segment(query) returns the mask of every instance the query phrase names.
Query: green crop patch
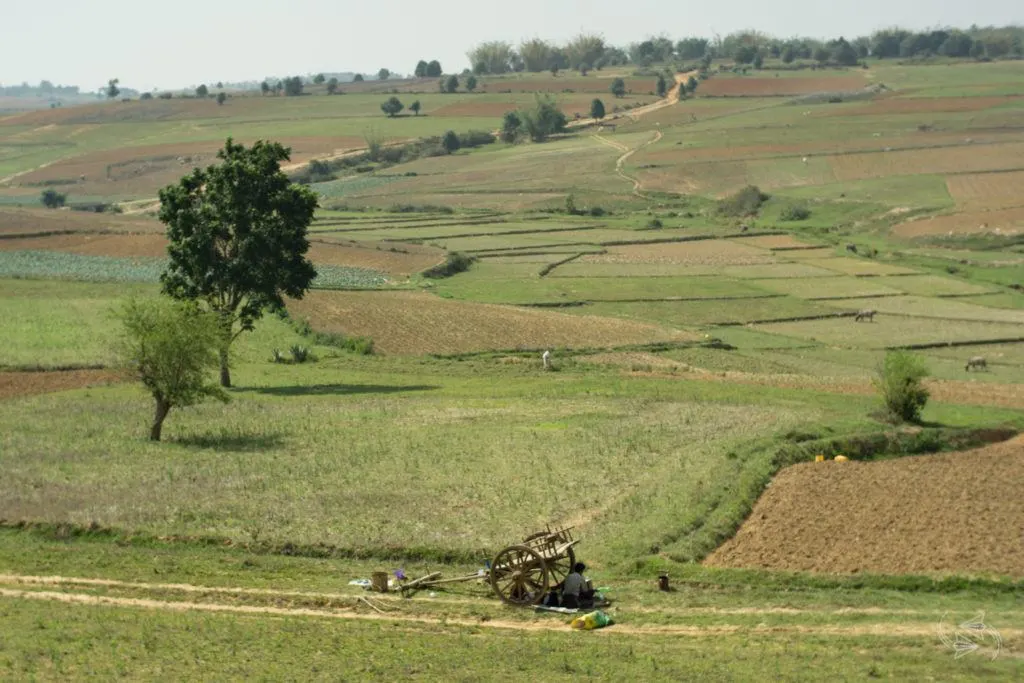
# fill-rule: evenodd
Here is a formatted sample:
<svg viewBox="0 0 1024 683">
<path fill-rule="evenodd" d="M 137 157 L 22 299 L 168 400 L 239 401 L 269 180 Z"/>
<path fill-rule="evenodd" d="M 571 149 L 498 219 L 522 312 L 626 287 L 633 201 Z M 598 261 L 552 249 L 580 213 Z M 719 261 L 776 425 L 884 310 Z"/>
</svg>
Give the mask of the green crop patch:
<svg viewBox="0 0 1024 683">
<path fill-rule="evenodd" d="M 834 275 L 834 272 L 823 268 L 803 263 L 780 263 L 778 264 L 743 266 L 727 266 L 722 269 L 722 273 L 728 276 L 743 279 L 760 279 L 829 277 Z"/>
<path fill-rule="evenodd" d="M 909 268 L 864 259 L 846 258 L 816 259 L 808 261 L 809 264 L 817 266 L 843 274 L 858 276 L 870 276 L 893 275 L 914 274 L 918 272 Z"/>
<path fill-rule="evenodd" d="M 881 277 L 876 279 L 885 285 L 910 294 L 924 296 L 964 295 L 983 294 L 992 292 L 993 288 L 968 282 L 958 279 L 928 275 L 915 276 Z"/>
<path fill-rule="evenodd" d="M 702 301 L 683 301 L 616 303 L 601 302 L 568 311 L 582 314 L 619 317 L 677 327 L 700 325 L 731 324 L 795 318 L 833 315 L 834 311 L 822 305 L 795 298 L 780 296 L 781 297 Z"/>
<path fill-rule="evenodd" d="M 784 279 L 778 278 L 753 281 L 757 286 L 772 292 L 808 299 L 825 299 L 832 298 L 895 295 L 901 295 L 900 291 L 881 283 L 879 278 L 859 278 L 838 275 L 831 277 L 815 277 Z"/>
<path fill-rule="evenodd" d="M 932 298 L 908 295 L 899 297 L 859 298 L 837 301 L 824 302 L 831 306 L 848 310 L 873 309 L 883 313 L 920 317 L 955 320 L 1017 323 L 1022 325 L 1018 335 L 1024 337 L 1024 310 L 1014 310 L 994 308 L 963 302 L 957 299 L 943 298 Z"/>
<path fill-rule="evenodd" d="M 548 278 L 528 280 L 499 280 L 476 276 L 471 272 L 449 279 L 436 286 L 437 293 L 453 298 L 492 303 L 537 304 L 582 301 L 664 299 L 715 299 L 740 298 L 765 294 L 764 290 L 741 281 L 715 276 L 685 278 L 681 277 L 593 278 Z"/>
</svg>

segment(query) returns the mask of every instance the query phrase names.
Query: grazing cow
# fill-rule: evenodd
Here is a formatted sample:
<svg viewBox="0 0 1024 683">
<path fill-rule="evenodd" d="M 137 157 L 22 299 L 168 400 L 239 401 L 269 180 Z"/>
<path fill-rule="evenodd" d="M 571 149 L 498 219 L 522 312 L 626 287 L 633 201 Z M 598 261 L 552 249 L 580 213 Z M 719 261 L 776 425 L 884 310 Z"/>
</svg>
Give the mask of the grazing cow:
<svg viewBox="0 0 1024 683">
<path fill-rule="evenodd" d="M 971 369 L 980 370 L 987 370 L 987 362 L 985 358 L 980 356 L 970 357 L 965 366 L 965 371 L 970 371 Z"/>
<path fill-rule="evenodd" d="M 864 309 L 855 313 L 855 322 L 859 322 L 863 320 L 867 320 L 873 323 L 876 311 L 872 309 Z"/>
</svg>

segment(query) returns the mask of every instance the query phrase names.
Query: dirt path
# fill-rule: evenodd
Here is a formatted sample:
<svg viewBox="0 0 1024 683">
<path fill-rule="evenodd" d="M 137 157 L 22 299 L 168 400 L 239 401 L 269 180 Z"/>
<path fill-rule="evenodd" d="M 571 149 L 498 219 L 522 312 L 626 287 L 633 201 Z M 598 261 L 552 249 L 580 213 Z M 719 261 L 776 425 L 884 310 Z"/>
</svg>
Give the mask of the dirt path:
<svg viewBox="0 0 1024 683">
<path fill-rule="evenodd" d="M 107 385 L 124 381 L 124 377 L 113 370 L 99 369 L 83 369 L 80 370 L 27 372 L 23 371 L 0 371 L 0 401 L 11 398 L 83 388 L 99 385 Z"/>
<path fill-rule="evenodd" d="M 616 160 L 616 164 L 615 171 L 616 175 L 633 185 L 633 194 L 642 198 L 647 198 L 641 191 L 642 186 L 640 180 L 625 173 L 623 169 L 626 162 L 632 155 L 644 148 L 661 140 L 664 137 L 659 129 L 651 139 L 635 148 L 628 150 Z"/>
<path fill-rule="evenodd" d="M 0 598 L 44 601 L 78 605 L 123 607 L 184 612 L 188 611 L 238 614 L 396 622 L 429 625 L 528 631 L 568 631 L 567 616 L 558 614 L 554 620 L 534 621 L 518 621 L 470 618 L 421 616 L 390 613 L 358 612 L 352 609 L 263 606 L 116 597 L 81 593 L 0 588 Z M 759 625 L 752 628 L 749 624 L 702 626 L 668 625 L 635 625 L 619 624 L 598 633 L 608 634 L 696 636 L 703 637 L 751 631 L 768 634 L 812 633 L 818 636 L 849 637 L 867 635 L 906 637 L 936 637 L 934 624 L 923 622 L 915 624 L 855 624 L 848 626 Z M 1015 639 L 1024 636 L 1024 629 L 1001 630 L 1002 637 Z"/>
</svg>

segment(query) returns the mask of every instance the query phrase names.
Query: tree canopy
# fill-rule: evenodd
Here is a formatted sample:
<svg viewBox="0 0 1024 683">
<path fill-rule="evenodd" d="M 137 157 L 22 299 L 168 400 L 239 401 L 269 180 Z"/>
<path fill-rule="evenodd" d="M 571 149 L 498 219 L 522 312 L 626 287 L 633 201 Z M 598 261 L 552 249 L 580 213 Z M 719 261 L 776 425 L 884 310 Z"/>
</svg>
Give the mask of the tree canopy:
<svg viewBox="0 0 1024 683">
<path fill-rule="evenodd" d="M 280 162 L 290 160 L 290 150 L 274 142 L 258 141 L 249 149 L 228 139 L 217 155 L 221 163 L 195 171 L 160 191 L 160 220 L 167 225 L 169 263 L 161 278 L 163 291 L 176 299 L 195 301 L 217 315 L 221 330 L 220 361 L 222 386 L 231 386 L 227 355 L 231 344 L 242 331 L 251 330 L 266 308 L 284 306 L 283 297 L 302 298 L 317 274 L 306 255 L 309 245 L 306 235 L 318 203 L 313 191 L 292 183 L 280 168 Z"/>
<path fill-rule="evenodd" d="M 391 72 L 386 68 L 381 68 L 378 72 L 378 80 L 384 81 L 390 79 Z"/>
<path fill-rule="evenodd" d="M 594 98 L 591 104 L 590 111 L 590 117 L 598 120 L 603 119 L 606 113 L 603 102 L 598 98 Z"/>
<path fill-rule="evenodd" d="M 391 96 L 390 98 L 380 105 L 382 110 L 389 118 L 395 116 L 404 109 L 404 104 L 395 96 Z"/>
<path fill-rule="evenodd" d="M 615 78 L 610 85 L 610 91 L 615 97 L 620 98 L 626 94 L 626 90 L 625 81 L 621 78 Z"/>
<path fill-rule="evenodd" d="M 414 116 L 418 116 L 421 109 L 421 104 L 419 100 L 416 100 L 409 105 L 409 109 L 414 112 Z"/>
<path fill-rule="evenodd" d="M 440 89 L 442 93 L 455 93 L 457 90 L 459 85 L 459 81 L 458 77 L 454 75 L 449 75 L 451 76 L 441 78 L 439 84 Z"/>
<path fill-rule="evenodd" d="M 120 93 L 120 89 L 118 87 L 119 79 L 109 79 L 106 91 L 106 96 L 111 99 L 118 97 Z"/>
<path fill-rule="evenodd" d="M 327 92 L 332 95 L 336 93 L 338 89 L 339 85 L 339 81 L 336 77 L 332 77 L 328 82 L 327 80 L 326 88 Z"/>
<path fill-rule="evenodd" d="M 163 422 L 172 408 L 193 405 L 209 397 L 227 402 L 228 396 L 213 380 L 212 375 L 218 365 L 218 350 L 220 334 L 216 317 L 192 304 L 159 298 L 147 300 L 130 299 L 116 312 L 122 324 L 122 334 L 117 346 L 118 361 L 139 380 L 153 396 L 156 405 L 149 438 L 155 442 L 161 439 Z"/>
</svg>

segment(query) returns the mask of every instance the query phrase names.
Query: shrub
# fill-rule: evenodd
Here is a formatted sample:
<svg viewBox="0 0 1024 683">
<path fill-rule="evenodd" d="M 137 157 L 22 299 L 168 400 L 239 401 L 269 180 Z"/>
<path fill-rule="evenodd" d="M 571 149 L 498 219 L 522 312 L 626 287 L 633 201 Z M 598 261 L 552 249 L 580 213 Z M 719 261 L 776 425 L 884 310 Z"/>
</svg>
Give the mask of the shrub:
<svg viewBox="0 0 1024 683">
<path fill-rule="evenodd" d="M 750 185 L 745 187 L 729 197 L 719 201 L 718 210 L 723 215 L 735 217 L 741 217 L 757 214 L 762 204 L 769 199 L 769 195 L 762 193 L 758 187 Z"/>
<path fill-rule="evenodd" d="M 593 217 L 599 217 L 603 216 L 607 213 L 605 209 L 599 206 L 594 206 L 596 207 L 591 207 L 589 211 L 589 215 Z"/>
<path fill-rule="evenodd" d="M 888 416 L 895 421 L 914 422 L 919 421 L 921 411 L 929 399 L 929 393 L 921 382 L 929 374 L 922 358 L 907 351 L 892 351 L 887 353 L 878 370 L 878 374 L 874 382 L 876 388 L 882 396 Z"/>
<path fill-rule="evenodd" d="M 780 219 L 783 221 L 800 221 L 805 220 L 810 217 L 811 213 L 810 209 L 807 206 L 799 204 L 792 204 L 785 207 L 780 214 Z"/>
<path fill-rule="evenodd" d="M 661 220 L 656 218 L 650 220 L 647 224 L 647 228 L 652 229 L 659 229 L 663 227 L 663 224 Z"/>
<path fill-rule="evenodd" d="M 58 192 L 52 189 L 46 189 L 41 194 L 40 201 L 45 207 L 53 209 L 59 208 L 64 206 L 66 201 L 66 195 Z"/>
<path fill-rule="evenodd" d="M 469 269 L 472 263 L 476 260 L 475 257 L 457 252 L 453 252 L 448 254 L 445 262 L 426 270 L 421 274 L 425 277 L 435 279 L 449 277 Z"/>
<path fill-rule="evenodd" d="M 301 345 L 293 345 L 290 350 L 294 362 L 300 364 L 312 359 L 308 349 Z"/>
</svg>

